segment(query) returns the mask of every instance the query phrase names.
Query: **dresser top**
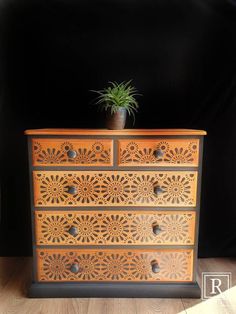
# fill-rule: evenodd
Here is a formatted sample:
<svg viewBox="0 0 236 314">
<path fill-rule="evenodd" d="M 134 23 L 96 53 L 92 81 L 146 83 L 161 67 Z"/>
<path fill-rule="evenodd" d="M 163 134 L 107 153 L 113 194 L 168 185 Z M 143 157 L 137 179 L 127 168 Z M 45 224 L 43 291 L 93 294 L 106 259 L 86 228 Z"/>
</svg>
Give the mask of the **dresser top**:
<svg viewBox="0 0 236 314">
<path fill-rule="evenodd" d="M 207 135 L 206 131 L 202 130 L 186 129 L 125 129 L 119 130 L 97 129 L 32 129 L 30 130 L 26 130 L 24 133 L 27 135 Z"/>
</svg>

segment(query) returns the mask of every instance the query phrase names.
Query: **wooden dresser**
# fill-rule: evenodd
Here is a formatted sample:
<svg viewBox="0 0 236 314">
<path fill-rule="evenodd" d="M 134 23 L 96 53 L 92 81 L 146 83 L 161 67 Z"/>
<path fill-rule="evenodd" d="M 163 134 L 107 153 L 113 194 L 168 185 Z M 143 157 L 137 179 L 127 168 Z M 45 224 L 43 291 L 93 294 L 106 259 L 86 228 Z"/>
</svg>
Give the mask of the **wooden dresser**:
<svg viewBox="0 0 236 314">
<path fill-rule="evenodd" d="M 200 289 L 196 281 L 196 271 L 198 236 L 198 225 L 200 205 L 201 173 L 203 138 L 206 132 L 201 130 L 171 129 L 108 130 L 98 129 L 40 129 L 25 131 L 28 136 L 33 242 L 33 281 L 29 291 L 29 297 L 200 297 Z"/>
</svg>

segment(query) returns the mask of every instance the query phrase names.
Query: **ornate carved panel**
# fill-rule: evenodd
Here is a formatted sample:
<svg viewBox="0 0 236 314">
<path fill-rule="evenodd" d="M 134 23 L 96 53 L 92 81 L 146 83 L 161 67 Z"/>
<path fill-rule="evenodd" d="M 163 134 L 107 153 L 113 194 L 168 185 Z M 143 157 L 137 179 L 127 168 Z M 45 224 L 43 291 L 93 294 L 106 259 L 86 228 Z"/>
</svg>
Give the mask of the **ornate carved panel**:
<svg viewBox="0 0 236 314">
<path fill-rule="evenodd" d="M 104 211 L 100 212 L 96 211 L 81 211 L 83 212 L 73 211 L 68 212 L 62 211 L 35 211 L 36 235 L 36 243 L 39 245 L 194 245 L 195 221 L 195 211 L 157 211 L 140 212 L 132 211 L 114 211 L 110 212 Z"/>
<path fill-rule="evenodd" d="M 173 282 L 180 281 L 187 282 L 192 280 L 193 250 L 188 249 L 154 250 L 141 249 L 139 250 L 117 249 L 116 251 L 107 249 L 91 250 L 46 249 L 45 249 L 37 249 L 38 264 L 38 280 L 43 281 L 52 282 L 75 281 L 79 282 L 84 281 L 148 281 L 152 282 L 161 281 Z"/>
<path fill-rule="evenodd" d="M 196 166 L 198 165 L 199 153 L 199 139 L 134 139 L 125 140 L 127 139 L 123 139 L 118 141 L 119 154 L 118 159 L 119 166 L 175 166 L 175 167 L 179 166 L 183 167 Z"/>
<path fill-rule="evenodd" d="M 55 166 L 67 165 L 90 166 L 111 166 L 113 163 L 113 141 L 109 139 L 55 139 L 57 138 L 49 139 L 45 138 L 41 139 L 37 138 L 32 140 L 32 162 L 34 166 L 46 165 Z"/>
<path fill-rule="evenodd" d="M 137 172 L 133 171 L 71 171 L 33 171 L 34 183 L 34 204 L 39 207 L 50 206 L 52 207 L 67 206 L 141 206 L 184 207 L 192 207 L 196 205 L 197 176 L 197 171 L 151 171 L 141 171 Z"/>
</svg>

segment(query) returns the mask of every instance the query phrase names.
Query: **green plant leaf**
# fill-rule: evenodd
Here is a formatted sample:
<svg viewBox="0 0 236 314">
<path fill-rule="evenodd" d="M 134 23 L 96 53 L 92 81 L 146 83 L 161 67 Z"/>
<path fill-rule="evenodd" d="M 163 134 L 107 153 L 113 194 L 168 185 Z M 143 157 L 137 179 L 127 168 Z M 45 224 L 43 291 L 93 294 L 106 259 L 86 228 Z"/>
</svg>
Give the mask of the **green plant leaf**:
<svg viewBox="0 0 236 314">
<path fill-rule="evenodd" d="M 133 123 L 135 120 L 135 114 L 138 110 L 139 106 L 137 100 L 134 98 L 137 96 L 143 96 L 138 93 L 135 87 L 131 85 L 132 79 L 126 82 L 124 81 L 120 83 L 114 82 L 109 82 L 109 86 L 101 90 L 90 90 L 98 95 L 95 100 L 95 104 L 99 106 L 99 110 L 110 111 L 112 115 L 120 109 L 118 108 L 126 108 L 128 115 L 133 117 Z"/>
</svg>

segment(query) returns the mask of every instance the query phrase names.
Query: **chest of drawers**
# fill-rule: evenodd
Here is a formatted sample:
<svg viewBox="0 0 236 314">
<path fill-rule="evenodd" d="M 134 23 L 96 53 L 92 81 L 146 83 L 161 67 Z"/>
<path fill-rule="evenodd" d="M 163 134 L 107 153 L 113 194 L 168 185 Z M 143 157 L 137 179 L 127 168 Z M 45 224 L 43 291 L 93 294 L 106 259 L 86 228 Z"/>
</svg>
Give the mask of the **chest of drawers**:
<svg viewBox="0 0 236 314">
<path fill-rule="evenodd" d="M 196 281 L 198 226 L 200 203 L 201 163 L 204 131 L 198 130 L 171 129 L 161 130 L 118 130 L 64 129 L 26 130 L 28 138 L 33 240 L 33 280 L 29 292 L 29 297 L 200 297 L 200 289 Z"/>
</svg>

